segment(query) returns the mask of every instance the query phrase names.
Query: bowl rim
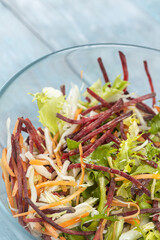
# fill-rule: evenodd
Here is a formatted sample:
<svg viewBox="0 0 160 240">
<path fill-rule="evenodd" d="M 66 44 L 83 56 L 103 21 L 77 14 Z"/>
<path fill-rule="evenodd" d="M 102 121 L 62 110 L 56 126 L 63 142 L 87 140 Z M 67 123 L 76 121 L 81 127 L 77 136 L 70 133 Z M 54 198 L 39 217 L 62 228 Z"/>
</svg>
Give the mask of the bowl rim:
<svg viewBox="0 0 160 240">
<path fill-rule="evenodd" d="M 145 49 L 150 51 L 159 52 L 160 54 L 160 49 L 158 49 L 150 47 L 139 45 L 134 44 L 118 43 L 93 43 L 91 44 L 86 44 L 73 46 L 65 48 L 55 51 L 54 51 L 39 58 L 38 58 L 30 63 L 28 64 L 20 70 L 13 75 L 9 80 L 4 83 L 0 89 L 0 97 L 2 96 L 5 91 L 12 83 L 15 79 L 16 79 L 27 70 L 31 67 L 42 61 L 47 58 L 53 55 L 55 55 L 62 52 L 66 52 L 70 50 L 74 50 L 78 49 L 100 47 L 122 47 L 123 48 L 127 47 L 136 48 Z"/>
</svg>

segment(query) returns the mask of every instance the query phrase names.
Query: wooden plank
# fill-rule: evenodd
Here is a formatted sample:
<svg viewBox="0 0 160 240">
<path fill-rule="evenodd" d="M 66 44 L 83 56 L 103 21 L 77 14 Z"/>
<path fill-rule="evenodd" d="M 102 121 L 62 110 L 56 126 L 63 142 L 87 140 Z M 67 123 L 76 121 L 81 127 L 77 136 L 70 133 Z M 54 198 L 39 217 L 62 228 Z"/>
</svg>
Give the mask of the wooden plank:
<svg viewBox="0 0 160 240">
<path fill-rule="evenodd" d="M 0 87 L 13 75 L 22 68 L 31 62 L 40 57 L 50 52 L 50 49 L 46 46 L 32 33 L 6 8 L 0 2 L 0 21 L 1 25 L 0 30 Z"/>
<path fill-rule="evenodd" d="M 1 0 L 4 2 L 35 32 L 52 48 L 58 49 L 81 44 L 101 42 L 130 43 L 158 48 L 160 48 L 159 37 L 160 39 L 159 23 L 155 21 L 149 13 L 138 7 L 139 6 L 133 2 L 135 1 L 125 0 L 121 1 L 117 0 L 90 0 L 84 1 L 74 0 L 65 0 L 67 1 L 60 0 L 56 1 L 50 0 L 41 1 L 43 0 L 15 0 L 14 4 L 8 0 Z M 144 5 L 145 1 L 143 1 Z"/>
</svg>

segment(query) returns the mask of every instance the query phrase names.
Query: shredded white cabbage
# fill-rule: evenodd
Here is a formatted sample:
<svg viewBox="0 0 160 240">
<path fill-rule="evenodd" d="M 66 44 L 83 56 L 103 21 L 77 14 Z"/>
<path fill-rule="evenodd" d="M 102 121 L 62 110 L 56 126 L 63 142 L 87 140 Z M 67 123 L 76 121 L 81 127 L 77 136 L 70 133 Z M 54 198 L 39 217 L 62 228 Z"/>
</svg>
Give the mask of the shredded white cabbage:
<svg viewBox="0 0 160 240">
<path fill-rule="evenodd" d="M 50 157 L 51 157 L 53 152 L 52 147 L 52 141 L 50 135 L 50 134 L 49 130 L 46 126 L 44 130 L 45 138 L 46 147 L 49 153 Z"/>
<path fill-rule="evenodd" d="M 34 169 L 31 165 L 29 168 L 30 168 L 28 172 L 27 170 L 27 176 L 29 181 L 28 181 L 31 192 L 31 201 L 34 203 L 36 203 L 37 199 L 37 191 L 34 184 Z M 29 207 L 30 210 L 33 208 Z"/>
<path fill-rule="evenodd" d="M 67 221 L 78 216 L 87 212 L 90 212 L 88 213 L 92 212 L 93 209 L 92 206 L 85 202 L 80 204 L 79 203 L 76 207 L 75 205 L 75 210 L 77 210 L 73 213 L 68 213 L 62 216 L 56 220 L 54 221 L 58 224 L 62 223 L 63 222 Z M 70 228 L 74 227 L 72 226 L 68 227 Z"/>
<path fill-rule="evenodd" d="M 54 150 L 54 152 L 58 152 L 61 147 L 61 145 L 62 147 L 65 142 L 66 142 L 65 137 L 72 133 L 74 133 L 72 132 L 76 129 L 77 125 L 78 124 L 73 124 L 69 126 L 71 127 L 67 129 L 62 135 L 58 144 L 57 145 L 57 146 Z"/>
</svg>

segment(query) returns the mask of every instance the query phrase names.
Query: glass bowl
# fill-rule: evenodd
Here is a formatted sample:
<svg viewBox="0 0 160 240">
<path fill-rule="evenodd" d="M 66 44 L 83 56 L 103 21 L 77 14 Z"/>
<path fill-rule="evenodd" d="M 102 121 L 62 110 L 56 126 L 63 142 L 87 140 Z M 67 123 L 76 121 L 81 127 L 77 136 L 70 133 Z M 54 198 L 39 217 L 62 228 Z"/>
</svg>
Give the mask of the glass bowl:
<svg viewBox="0 0 160 240">
<path fill-rule="evenodd" d="M 128 89 L 134 92 L 136 91 L 138 95 L 143 95 L 151 92 L 147 77 L 144 68 L 143 61 L 147 59 L 150 74 L 151 74 L 155 90 L 157 90 L 157 100 L 160 99 L 160 91 L 158 91 L 160 84 L 160 51 L 158 50 L 139 46 L 115 44 L 95 44 L 75 47 L 55 52 L 43 57 L 32 63 L 19 72 L 11 79 L 7 83 L 0 91 L 0 110 L 1 114 L 0 121 L 0 155 L 4 146 L 6 148 L 6 121 L 9 116 L 11 119 L 11 128 L 13 131 L 13 127 L 17 118 L 23 116 L 24 118 L 28 117 L 37 128 L 40 124 L 37 117 L 38 116 L 36 103 L 32 103 L 32 97 L 26 94 L 30 92 L 33 93 L 41 91 L 45 87 L 52 86 L 55 88 L 59 88 L 61 84 L 65 84 L 68 92 L 72 82 L 80 87 L 84 84 L 84 88 L 90 85 L 99 78 L 103 79 L 102 73 L 97 62 L 97 58 L 101 57 L 106 68 L 110 81 L 114 80 L 116 76 L 122 73 L 122 68 L 119 56 L 118 51 L 122 51 L 126 55 L 129 74 L 129 80 L 131 84 Z M 0 239 L 11 240 L 18 240 L 24 238 L 25 240 L 34 239 L 28 232 L 23 229 L 11 215 L 8 206 L 4 183 L 1 176 L 0 178 L 0 221 L 3 221 L 0 225 Z M 81 79 L 80 73 L 83 69 L 83 79 Z"/>
</svg>

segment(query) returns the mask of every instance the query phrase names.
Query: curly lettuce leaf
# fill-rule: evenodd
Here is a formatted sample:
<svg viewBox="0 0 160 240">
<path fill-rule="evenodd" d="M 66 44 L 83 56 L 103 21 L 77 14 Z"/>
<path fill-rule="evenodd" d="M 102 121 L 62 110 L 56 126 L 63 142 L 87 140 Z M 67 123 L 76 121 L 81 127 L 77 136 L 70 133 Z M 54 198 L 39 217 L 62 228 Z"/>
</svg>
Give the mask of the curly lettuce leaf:
<svg viewBox="0 0 160 240">
<path fill-rule="evenodd" d="M 102 81 L 99 79 L 89 88 L 96 93 L 98 95 L 104 99 L 109 102 L 115 101 L 115 99 L 119 99 L 120 95 L 123 94 L 123 89 L 124 89 L 130 84 L 126 81 L 123 81 L 120 76 L 119 74 L 114 81 L 111 87 L 111 88 L 107 86 L 110 84 L 106 83 L 105 85 L 102 85 Z M 86 97 L 89 97 L 91 101 L 89 105 L 89 106 L 93 106 L 97 104 L 99 102 L 93 98 L 87 91 L 83 94 L 85 98 Z"/>
<path fill-rule="evenodd" d="M 34 98 L 33 101 L 36 100 L 37 100 L 37 104 L 39 109 L 39 120 L 42 124 L 44 126 L 48 127 L 49 130 L 54 134 L 59 130 L 58 128 L 58 124 L 60 121 L 63 126 L 63 122 L 57 118 L 56 117 L 56 113 L 60 113 L 63 107 L 65 100 L 64 96 L 61 95 L 59 91 L 54 89 L 52 90 L 49 88 L 46 89 L 43 89 L 41 93 L 31 94 Z"/>
<path fill-rule="evenodd" d="M 147 153 L 147 156 L 148 160 L 152 160 L 157 161 L 158 160 L 159 161 L 160 160 L 159 157 L 160 152 L 160 148 L 154 147 L 152 143 L 148 143 L 145 148 Z"/>
</svg>

